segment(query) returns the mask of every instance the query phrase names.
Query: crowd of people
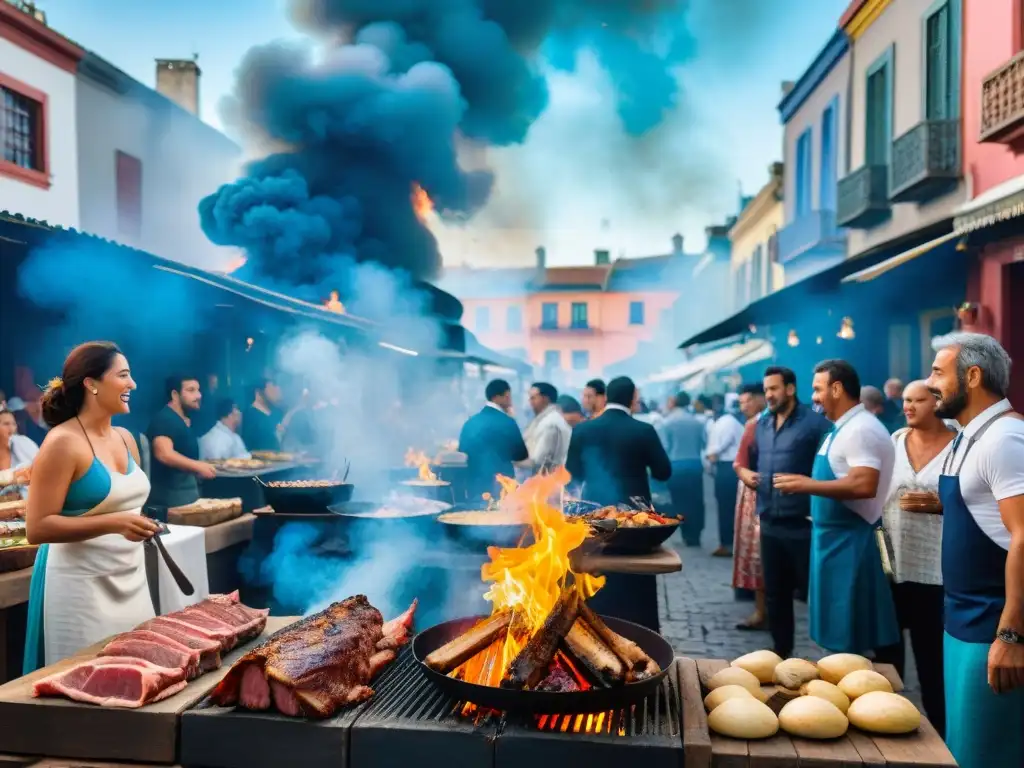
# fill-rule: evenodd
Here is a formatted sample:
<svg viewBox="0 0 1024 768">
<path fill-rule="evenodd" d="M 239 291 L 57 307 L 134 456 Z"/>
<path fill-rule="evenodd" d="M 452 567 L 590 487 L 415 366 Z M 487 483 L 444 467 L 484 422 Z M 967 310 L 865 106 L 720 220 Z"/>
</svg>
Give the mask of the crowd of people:
<svg viewBox="0 0 1024 768">
<path fill-rule="evenodd" d="M 936 356 L 928 379 L 906 384 L 892 378 L 880 389 L 863 385 L 855 368 L 844 360 L 826 360 L 814 368 L 810 403 L 799 398 L 796 372 L 776 365 L 766 369 L 761 381 L 742 387 L 735 412 L 719 397 L 691 399 L 684 391 L 670 399 L 663 414 L 642 405 L 636 385 L 627 377 L 587 383 L 580 402 L 541 381 L 529 390 L 534 418 L 523 433 L 511 416 L 511 387 L 501 379 L 488 383 L 485 408 L 466 423 L 460 441 L 475 491 L 492 492 L 496 474 L 529 473 L 564 464 L 580 497 L 604 505 L 668 504 L 685 518 L 680 527 L 684 546 L 699 547 L 705 525 L 704 478 L 710 474 L 717 511 L 717 557 L 733 557 L 733 585 L 739 593 L 753 592 L 756 609 L 738 629 L 770 632 L 772 649 L 785 659 L 795 650 L 794 601 L 808 602 L 810 639 L 826 651 L 864 654 L 905 672 L 907 635 L 914 654 L 925 711 L 964 768 L 1024 765 L 1024 474 L 1024 420 L 1007 401 L 1011 360 L 996 340 L 983 334 L 957 333 L 936 341 Z"/>
<path fill-rule="evenodd" d="M 706 522 L 704 484 L 712 486 L 717 513 L 715 557 L 731 557 L 737 595 L 754 595 L 755 610 L 739 629 L 769 632 L 774 652 L 788 658 L 795 647 L 794 602 L 807 600 L 810 639 L 826 651 L 860 653 L 905 669 L 905 635 L 915 656 L 924 708 L 962 767 L 1024 765 L 1024 524 L 1024 420 L 1008 402 L 1011 360 L 997 341 L 983 334 L 959 333 L 938 340 L 930 378 L 905 385 L 892 379 L 880 390 L 862 385 L 855 367 L 842 360 L 825 360 L 814 369 L 810 404 L 800 398 L 795 371 L 772 365 L 758 382 L 743 386 L 732 409 L 723 397 L 672 396 L 663 412 L 641 405 L 639 390 L 629 377 L 589 381 L 578 400 L 541 381 L 529 389 L 531 418 L 524 430 L 514 421 L 511 385 L 499 379 L 487 383 L 484 408 L 463 424 L 458 450 L 466 456 L 469 494 L 495 493 L 497 475 L 526 476 L 564 465 L 580 498 L 603 505 L 668 505 L 685 518 L 680 526 L 684 546 L 699 547 Z M 272 380 L 259 381 L 245 410 L 215 391 L 205 400 L 198 379 L 180 376 L 167 380 L 165 406 L 152 417 L 143 442 L 111 421 L 128 412 L 135 384 L 126 358 L 112 343 L 89 343 L 74 349 L 37 404 L 47 428 L 40 444 L 21 432 L 21 420 L 39 421 L 12 401 L 0 406 L 0 489 L 27 496 L 28 540 L 42 545 L 32 578 L 25 671 L 63 658 L 152 614 L 139 545 L 160 530 L 143 507 L 185 505 L 199 498 L 198 481 L 215 475 L 209 460 L 302 443 L 325 402 L 314 405 L 305 397 L 283 414 L 280 388 Z M 151 469 L 146 473 L 140 442 L 149 446 Z"/>
</svg>

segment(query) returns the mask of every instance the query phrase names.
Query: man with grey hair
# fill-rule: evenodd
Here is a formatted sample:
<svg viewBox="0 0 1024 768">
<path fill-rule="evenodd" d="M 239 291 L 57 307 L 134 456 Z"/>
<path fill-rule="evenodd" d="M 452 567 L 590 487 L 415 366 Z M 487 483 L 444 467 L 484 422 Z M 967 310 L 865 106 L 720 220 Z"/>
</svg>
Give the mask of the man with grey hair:
<svg viewBox="0 0 1024 768">
<path fill-rule="evenodd" d="M 943 507 L 942 572 L 944 587 L 944 668 L 947 703 L 946 742 L 961 768 L 1024 766 L 1024 613 L 1024 418 L 1015 412 L 1006 397 L 1010 381 L 1011 359 L 999 343 L 990 336 L 973 333 L 957 333 L 935 340 L 937 352 L 927 384 L 937 398 L 937 416 L 957 420 L 962 428 L 952 445 L 939 480 L 939 496 Z"/>
<path fill-rule="evenodd" d="M 860 402 L 868 412 L 876 416 L 881 420 L 885 409 L 885 398 L 881 390 L 873 386 L 866 385 L 861 388 Z"/>
</svg>

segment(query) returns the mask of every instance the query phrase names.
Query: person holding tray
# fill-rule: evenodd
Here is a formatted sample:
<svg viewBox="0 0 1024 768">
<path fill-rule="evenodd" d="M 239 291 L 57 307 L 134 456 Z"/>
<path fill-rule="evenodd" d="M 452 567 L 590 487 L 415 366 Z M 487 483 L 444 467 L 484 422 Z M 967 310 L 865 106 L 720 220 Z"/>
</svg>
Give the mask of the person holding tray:
<svg viewBox="0 0 1024 768">
<path fill-rule="evenodd" d="M 74 348 L 64 363 L 62 377 L 51 381 L 42 398 L 42 412 L 50 429 L 34 462 L 26 518 L 26 534 L 31 543 L 40 544 L 31 581 L 23 673 L 52 664 L 110 636 L 129 630 L 155 615 L 147 584 L 142 543 L 159 532 L 159 524 L 140 515 L 150 491 L 150 482 L 141 468 L 137 444 L 129 431 L 112 425 L 112 417 L 129 413 L 131 392 L 136 388 L 126 357 L 111 342 L 90 342 Z"/>
</svg>

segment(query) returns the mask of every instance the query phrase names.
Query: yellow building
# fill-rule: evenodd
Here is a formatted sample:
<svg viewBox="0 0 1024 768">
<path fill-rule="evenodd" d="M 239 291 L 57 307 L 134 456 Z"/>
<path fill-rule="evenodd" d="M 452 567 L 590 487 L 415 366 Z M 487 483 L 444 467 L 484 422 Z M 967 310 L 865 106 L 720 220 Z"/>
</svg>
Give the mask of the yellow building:
<svg viewBox="0 0 1024 768">
<path fill-rule="evenodd" d="M 769 167 L 770 179 L 753 198 L 749 199 L 729 232 L 731 247 L 731 266 L 733 290 L 733 311 L 739 311 L 752 302 L 784 286 L 783 270 L 777 259 L 777 233 L 785 224 L 783 198 L 784 180 L 782 163 L 774 163 Z"/>
</svg>

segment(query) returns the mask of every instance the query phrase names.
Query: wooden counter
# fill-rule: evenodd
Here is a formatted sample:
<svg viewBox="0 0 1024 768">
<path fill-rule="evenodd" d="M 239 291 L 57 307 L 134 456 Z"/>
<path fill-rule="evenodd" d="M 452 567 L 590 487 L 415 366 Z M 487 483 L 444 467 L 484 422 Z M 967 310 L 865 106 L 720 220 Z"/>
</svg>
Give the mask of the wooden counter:
<svg viewBox="0 0 1024 768">
<path fill-rule="evenodd" d="M 683 702 L 682 707 L 685 768 L 794 768 L 805 765 L 820 768 L 854 768 L 861 765 L 900 766 L 907 768 L 955 768 L 956 762 L 932 725 L 922 716 L 922 723 L 917 732 L 903 736 L 872 735 L 851 726 L 847 734 L 838 739 L 817 741 L 792 737 L 781 731 L 770 739 L 745 741 L 717 735 L 709 731 L 703 702 L 707 679 L 729 664 L 721 660 L 677 658 L 677 668 Z M 892 666 L 879 664 L 875 669 L 888 678 L 897 692 L 903 689 L 902 682 Z"/>
</svg>

